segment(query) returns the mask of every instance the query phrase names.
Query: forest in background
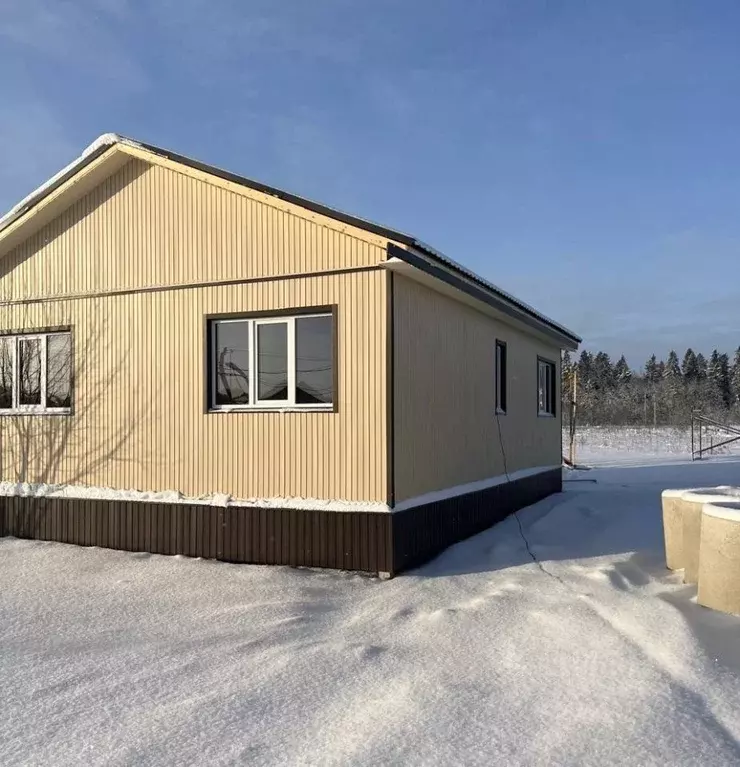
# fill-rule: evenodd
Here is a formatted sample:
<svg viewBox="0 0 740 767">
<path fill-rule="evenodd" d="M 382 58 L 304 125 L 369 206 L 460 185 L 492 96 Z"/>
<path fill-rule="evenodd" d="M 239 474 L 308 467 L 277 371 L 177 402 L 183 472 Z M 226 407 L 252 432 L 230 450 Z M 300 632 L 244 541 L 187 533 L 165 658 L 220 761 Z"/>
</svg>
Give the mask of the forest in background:
<svg viewBox="0 0 740 767">
<path fill-rule="evenodd" d="M 592 353 L 584 350 L 575 361 L 567 351 L 563 356 L 562 374 L 563 418 L 565 424 L 569 423 L 572 405 L 574 376 L 576 381 L 577 423 L 588 425 L 605 425 L 688 426 L 691 421 L 691 412 L 696 410 L 723 423 L 740 423 L 740 346 L 732 357 L 715 349 L 708 357 L 689 348 L 681 360 L 673 349 L 664 361 L 653 354 L 640 371 L 632 370 L 623 355 L 615 364 L 606 352 Z"/>
</svg>

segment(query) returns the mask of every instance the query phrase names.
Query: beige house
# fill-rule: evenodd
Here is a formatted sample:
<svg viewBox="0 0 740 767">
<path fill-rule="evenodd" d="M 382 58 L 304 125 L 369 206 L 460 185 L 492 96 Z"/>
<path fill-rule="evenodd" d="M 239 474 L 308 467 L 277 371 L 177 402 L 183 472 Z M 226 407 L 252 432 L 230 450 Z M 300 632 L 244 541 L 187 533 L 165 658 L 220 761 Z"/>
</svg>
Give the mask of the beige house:
<svg viewBox="0 0 740 767">
<path fill-rule="evenodd" d="M 122 548 L 210 556 L 235 561 L 316 565 L 392 573 L 426 560 L 445 547 L 492 524 L 514 510 L 561 488 L 560 352 L 577 348 L 579 337 L 414 238 L 170 152 L 109 134 L 0 220 L 0 457 L 4 490 L 0 533 Z"/>
</svg>

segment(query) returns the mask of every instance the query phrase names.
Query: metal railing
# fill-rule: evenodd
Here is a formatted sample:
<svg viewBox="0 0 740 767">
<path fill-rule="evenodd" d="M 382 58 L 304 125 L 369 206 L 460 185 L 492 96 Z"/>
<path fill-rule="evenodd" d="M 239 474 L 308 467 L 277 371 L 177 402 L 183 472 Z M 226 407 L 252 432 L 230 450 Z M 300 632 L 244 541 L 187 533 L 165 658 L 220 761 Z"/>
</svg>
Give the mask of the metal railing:
<svg viewBox="0 0 740 767">
<path fill-rule="evenodd" d="M 691 438 L 692 460 L 701 460 L 705 454 L 711 453 L 718 448 L 740 441 L 740 428 L 725 424 L 703 415 L 700 411 L 693 411 L 691 421 Z M 715 441 L 715 437 L 720 437 L 719 441 Z"/>
</svg>

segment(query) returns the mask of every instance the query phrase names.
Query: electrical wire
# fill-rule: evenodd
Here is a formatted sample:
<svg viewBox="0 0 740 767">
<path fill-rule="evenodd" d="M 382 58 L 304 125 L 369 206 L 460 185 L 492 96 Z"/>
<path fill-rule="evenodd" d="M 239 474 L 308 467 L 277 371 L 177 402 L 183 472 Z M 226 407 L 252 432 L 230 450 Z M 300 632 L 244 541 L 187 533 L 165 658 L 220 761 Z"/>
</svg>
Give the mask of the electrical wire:
<svg viewBox="0 0 740 767">
<path fill-rule="evenodd" d="M 531 549 L 528 541 L 524 533 L 521 521 L 518 515 L 518 511 L 514 511 L 513 515 L 517 522 L 520 535 L 525 545 L 527 552 L 534 563 L 547 574 L 551 575 L 549 572 L 545 571 L 541 564 L 537 559 Z M 497 411 L 495 415 L 504 468 L 504 472 L 509 484 L 511 480 L 508 470 L 506 455 L 500 421 L 500 415 Z"/>
</svg>

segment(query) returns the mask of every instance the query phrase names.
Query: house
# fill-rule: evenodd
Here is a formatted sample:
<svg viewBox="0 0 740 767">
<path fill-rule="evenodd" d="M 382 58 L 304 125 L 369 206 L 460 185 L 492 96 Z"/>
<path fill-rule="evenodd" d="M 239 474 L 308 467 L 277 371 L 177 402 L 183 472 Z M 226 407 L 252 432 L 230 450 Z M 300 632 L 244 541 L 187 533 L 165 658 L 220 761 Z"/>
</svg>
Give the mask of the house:
<svg viewBox="0 0 740 767">
<path fill-rule="evenodd" d="M 429 559 L 442 549 L 495 523 L 513 511 L 561 489 L 560 353 L 580 343 L 573 333 L 414 238 L 157 147 L 108 134 L 0 220 L 0 445 L 2 472 L 0 534 L 242 562 L 322 566 L 393 574 Z"/>
</svg>

